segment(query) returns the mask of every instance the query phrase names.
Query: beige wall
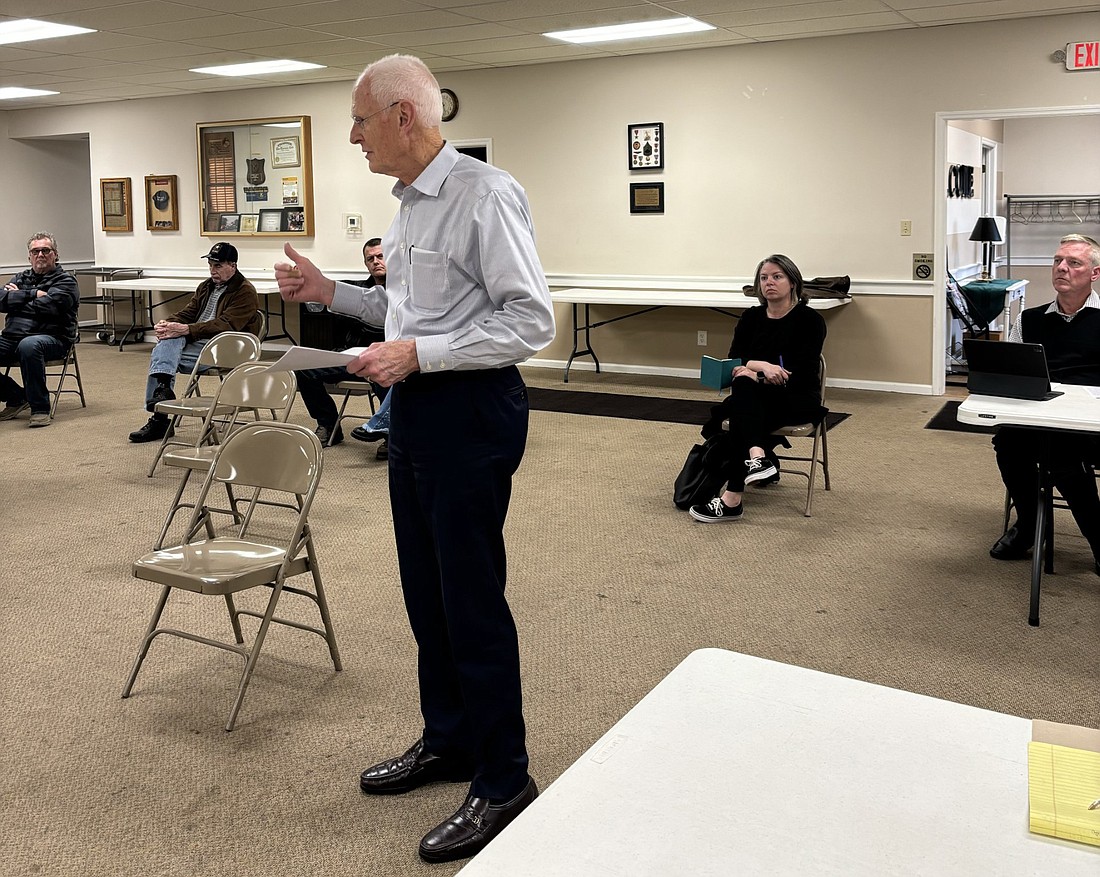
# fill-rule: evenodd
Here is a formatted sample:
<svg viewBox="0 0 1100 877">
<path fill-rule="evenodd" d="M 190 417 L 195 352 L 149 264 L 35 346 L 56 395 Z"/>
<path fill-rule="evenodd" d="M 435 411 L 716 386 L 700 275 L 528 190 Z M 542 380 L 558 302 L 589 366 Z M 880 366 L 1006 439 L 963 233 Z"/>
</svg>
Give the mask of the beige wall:
<svg viewBox="0 0 1100 877">
<path fill-rule="evenodd" d="M 839 381 L 930 387 L 934 372 L 932 285 L 910 282 L 913 252 L 943 253 L 932 230 L 941 195 L 935 178 L 936 113 L 957 110 L 963 115 L 1014 107 L 1070 107 L 1097 103 L 1096 74 L 1070 74 L 1049 61 L 1050 50 L 1088 32 L 1096 18 L 1079 15 L 857 35 L 446 74 L 440 83 L 458 92 L 463 110 L 443 131 L 450 139 L 492 138 L 495 163 L 513 172 L 530 194 L 544 266 L 550 274 L 726 277 L 739 287 L 762 255 L 780 250 L 792 256 L 807 275 L 852 274 L 857 301 L 830 319 L 830 374 Z M 93 234 L 99 262 L 194 266 L 209 241 L 198 234 L 194 123 L 303 112 L 313 117 L 318 234 L 301 248 L 334 269 L 358 268 L 359 242 L 339 229 L 341 212 L 362 212 L 367 235 L 385 227 L 393 214 L 389 180 L 369 175 L 357 150 L 347 144 L 349 83 L 8 112 L 9 136 L 23 139 L 88 131 L 91 178 L 175 172 L 180 177 L 181 233 L 152 236 L 139 221 L 133 235 Z M 638 366 L 696 357 L 695 331 L 710 325 L 707 313 L 665 310 L 653 315 L 653 325 L 632 319 L 597 332 L 604 360 Z M 666 170 L 631 174 L 626 167 L 626 125 L 659 120 L 666 124 Z M 650 179 L 665 181 L 667 207 L 664 216 L 631 216 L 627 210 L 629 182 Z M 241 240 L 242 267 L 268 269 L 278 256 L 273 241 Z M 898 234 L 901 219 L 913 221 L 913 237 Z M 881 281 L 904 284 L 883 294 Z"/>
</svg>

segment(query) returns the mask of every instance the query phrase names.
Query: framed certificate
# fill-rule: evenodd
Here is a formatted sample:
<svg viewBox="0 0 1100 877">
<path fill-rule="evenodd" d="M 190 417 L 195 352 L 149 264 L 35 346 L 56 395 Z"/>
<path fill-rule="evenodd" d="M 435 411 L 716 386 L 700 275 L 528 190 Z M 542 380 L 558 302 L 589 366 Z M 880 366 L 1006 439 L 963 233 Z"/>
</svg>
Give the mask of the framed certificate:
<svg viewBox="0 0 1100 877">
<path fill-rule="evenodd" d="M 300 141 L 298 136 L 287 136 L 283 137 L 272 138 L 271 145 L 272 167 L 277 168 L 296 167 L 300 166 Z"/>
<path fill-rule="evenodd" d="M 102 228 L 106 232 L 132 231 L 132 190 L 130 178 L 106 178 L 100 180 L 101 194 Z"/>
<path fill-rule="evenodd" d="M 630 183 L 630 213 L 664 213 L 664 182 L 655 182 L 651 183 Z"/>
<path fill-rule="evenodd" d="M 282 209 L 260 209 L 257 230 L 262 233 L 269 232 L 277 233 L 285 230 L 283 226 L 283 219 L 284 213 Z"/>
</svg>

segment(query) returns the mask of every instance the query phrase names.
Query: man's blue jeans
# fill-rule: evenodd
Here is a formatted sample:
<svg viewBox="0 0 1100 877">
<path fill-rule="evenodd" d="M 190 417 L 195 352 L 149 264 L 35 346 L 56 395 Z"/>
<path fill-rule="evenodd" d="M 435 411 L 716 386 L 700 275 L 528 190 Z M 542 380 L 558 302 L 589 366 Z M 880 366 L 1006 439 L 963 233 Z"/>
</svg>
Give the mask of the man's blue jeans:
<svg viewBox="0 0 1100 877">
<path fill-rule="evenodd" d="M 21 404 L 25 401 L 30 404 L 32 414 L 49 413 L 51 408 L 50 395 L 46 384 L 45 367 L 46 361 L 64 358 L 70 345 L 50 335 L 38 334 L 16 339 L 0 337 L 0 367 L 18 363 L 23 380 L 22 387 L 8 375 L 0 375 L 0 401 L 10 404 Z"/>
<path fill-rule="evenodd" d="M 152 394 L 159 382 L 153 375 L 168 375 L 169 386 L 174 387 L 176 372 L 182 370 L 189 374 L 194 368 L 200 352 L 206 344 L 206 340 L 188 341 L 185 336 L 157 341 L 151 354 L 145 398 L 146 404 L 152 402 Z"/>
</svg>

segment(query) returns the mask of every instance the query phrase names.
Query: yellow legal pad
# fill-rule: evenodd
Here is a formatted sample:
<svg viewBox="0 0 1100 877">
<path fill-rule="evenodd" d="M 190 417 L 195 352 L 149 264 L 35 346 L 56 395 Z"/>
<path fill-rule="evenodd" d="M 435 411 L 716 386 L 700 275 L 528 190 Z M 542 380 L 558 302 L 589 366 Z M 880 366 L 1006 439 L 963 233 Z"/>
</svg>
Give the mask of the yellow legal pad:
<svg viewBox="0 0 1100 877">
<path fill-rule="evenodd" d="M 1089 806 L 1100 798 L 1100 752 L 1074 748 L 1034 740 L 1029 743 L 1028 759 L 1030 819 L 1030 830 L 1036 833 L 1100 846 L 1100 808 L 1089 810 Z"/>
</svg>

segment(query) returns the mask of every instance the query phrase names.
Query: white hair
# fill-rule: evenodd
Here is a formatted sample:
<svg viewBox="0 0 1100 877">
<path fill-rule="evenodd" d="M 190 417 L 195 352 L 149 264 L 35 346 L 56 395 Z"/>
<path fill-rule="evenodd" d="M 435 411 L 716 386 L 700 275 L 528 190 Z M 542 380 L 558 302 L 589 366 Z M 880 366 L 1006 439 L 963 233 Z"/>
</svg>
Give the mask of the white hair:
<svg viewBox="0 0 1100 877">
<path fill-rule="evenodd" d="M 419 124 L 426 128 L 438 128 L 442 120 L 442 101 L 438 82 L 424 62 L 415 56 L 395 54 L 385 57 L 367 66 L 360 75 L 360 82 L 367 81 L 371 97 L 383 108 L 401 100 L 406 100 L 413 104 Z"/>
</svg>

